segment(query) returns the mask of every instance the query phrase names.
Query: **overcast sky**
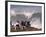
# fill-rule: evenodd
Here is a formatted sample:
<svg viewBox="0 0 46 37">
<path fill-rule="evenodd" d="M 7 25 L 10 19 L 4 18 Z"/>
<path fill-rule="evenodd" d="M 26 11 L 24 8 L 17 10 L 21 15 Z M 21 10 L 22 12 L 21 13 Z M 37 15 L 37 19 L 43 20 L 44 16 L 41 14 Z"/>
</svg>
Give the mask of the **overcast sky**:
<svg viewBox="0 0 46 37">
<path fill-rule="evenodd" d="M 16 13 L 23 13 L 24 11 L 27 12 L 34 12 L 32 11 L 37 12 L 41 12 L 42 8 L 41 6 L 32 6 L 20 5 L 11 5 L 11 10 L 15 10 Z"/>
</svg>

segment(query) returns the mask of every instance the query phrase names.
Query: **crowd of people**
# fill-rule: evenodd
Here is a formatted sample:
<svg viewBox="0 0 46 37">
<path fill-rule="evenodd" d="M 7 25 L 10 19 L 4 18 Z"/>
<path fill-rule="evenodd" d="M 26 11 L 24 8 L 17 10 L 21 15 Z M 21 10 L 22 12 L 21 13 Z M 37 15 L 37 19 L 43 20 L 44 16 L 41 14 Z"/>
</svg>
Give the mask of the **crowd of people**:
<svg viewBox="0 0 46 37">
<path fill-rule="evenodd" d="M 20 28 L 20 29 L 24 29 L 26 27 L 30 27 L 31 23 L 30 25 L 30 21 L 23 21 L 19 22 L 21 21 L 16 21 L 14 25 L 12 22 L 11 22 L 15 29 Z"/>
</svg>

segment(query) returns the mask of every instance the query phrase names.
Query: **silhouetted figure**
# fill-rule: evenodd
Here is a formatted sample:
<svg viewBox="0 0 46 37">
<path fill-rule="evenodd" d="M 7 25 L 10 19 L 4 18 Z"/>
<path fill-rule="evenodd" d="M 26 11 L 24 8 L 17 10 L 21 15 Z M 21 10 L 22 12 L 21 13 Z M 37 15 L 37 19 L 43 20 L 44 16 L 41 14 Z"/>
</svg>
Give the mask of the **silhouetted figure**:
<svg viewBox="0 0 46 37">
<path fill-rule="evenodd" d="M 20 29 L 19 25 L 16 25 L 16 31 L 19 31 Z"/>
<path fill-rule="evenodd" d="M 19 21 L 17 21 L 11 24 L 14 26 L 15 30 L 16 30 L 16 29 L 19 25 Z"/>
<path fill-rule="evenodd" d="M 25 21 L 21 21 L 21 26 L 22 24 L 23 29 L 25 29 L 25 23 L 26 25 Z"/>
<path fill-rule="evenodd" d="M 19 21 L 17 21 L 16 26 L 17 27 L 19 27 Z"/>
<path fill-rule="evenodd" d="M 27 25 L 27 21 L 25 21 L 25 27 Z"/>
<path fill-rule="evenodd" d="M 21 21 L 21 25 L 24 26 L 25 26 L 25 22 L 23 21 Z"/>
<path fill-rule="evenodd" d="M 30 21 L 27 21 L 27 27 L 30 27 Z"/>
</svg>

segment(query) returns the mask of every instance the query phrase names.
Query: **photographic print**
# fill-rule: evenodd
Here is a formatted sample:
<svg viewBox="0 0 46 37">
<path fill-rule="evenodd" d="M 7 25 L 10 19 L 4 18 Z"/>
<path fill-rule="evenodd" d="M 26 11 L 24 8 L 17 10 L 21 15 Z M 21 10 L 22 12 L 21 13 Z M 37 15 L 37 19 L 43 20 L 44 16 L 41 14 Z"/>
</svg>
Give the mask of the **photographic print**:
<svg viewBox="0 0 46 37">
<path fill-rule="evenodd" d="M 31 34 L 44 33 L 44 4 L 40 4 L 34 3 L 36 4 L 32 3 L 27 3 L 15 2 L 8 2 L 8 29 L 7 27 L 8 31 L 8 35 L 14 35 L 27 34 Z"/>
<path fill-rule="evenodd" d="M 40 30 L 41 32 L 42 28 L 42 6 L 32 6 L 20 5 L 10 5 L 10 22 L 11 28 L 10 26 L 11 30 L 9 31 L 13 32 L 26 31 L 36 31 Z"/>
</svg>

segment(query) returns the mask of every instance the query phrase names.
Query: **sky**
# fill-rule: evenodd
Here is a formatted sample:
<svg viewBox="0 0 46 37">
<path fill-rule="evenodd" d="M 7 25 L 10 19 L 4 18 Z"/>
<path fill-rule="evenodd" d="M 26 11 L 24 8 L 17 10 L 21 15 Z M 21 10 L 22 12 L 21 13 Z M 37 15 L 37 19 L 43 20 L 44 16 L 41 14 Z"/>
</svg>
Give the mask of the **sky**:
<svg viewBox="0 0 46 37">
<path fill-rule="evenodd" d="M 23 15 L 28 16 L 28 18 L 32 16 L 33 13 L 39 13 L 37 12 L 41 13 L 42 11 L 41 12 L 42 8 L 41 6 L 32 6 L 20 5 L 11 5 L 10 10 L 11 8 L 11 14 L 15 15 L 18 14 L 25 14 Z"/>
<path fill-rule="evenodd" d="M 33 11 L 37 12 L 41 12 L 42 8 L 41 6 L 31 6 L 19 5 L 11 5 L 11 9 L 14 10 L 15 10 L 16 13 L 23 13 L 24 11 L 27 12 L 33 12 Z"/>
</svg>

